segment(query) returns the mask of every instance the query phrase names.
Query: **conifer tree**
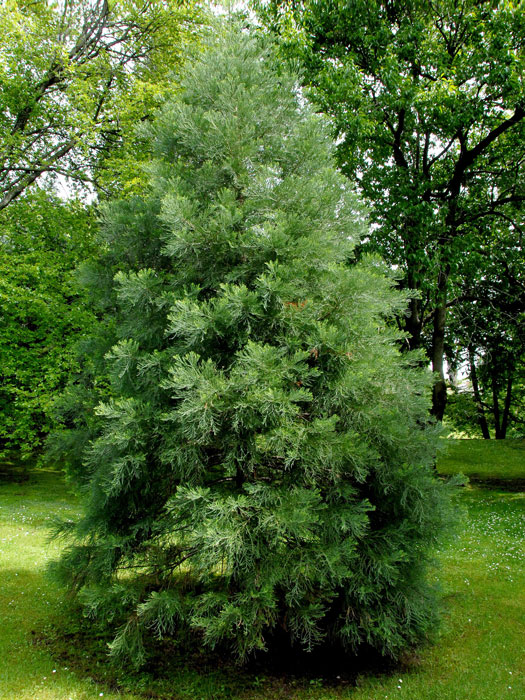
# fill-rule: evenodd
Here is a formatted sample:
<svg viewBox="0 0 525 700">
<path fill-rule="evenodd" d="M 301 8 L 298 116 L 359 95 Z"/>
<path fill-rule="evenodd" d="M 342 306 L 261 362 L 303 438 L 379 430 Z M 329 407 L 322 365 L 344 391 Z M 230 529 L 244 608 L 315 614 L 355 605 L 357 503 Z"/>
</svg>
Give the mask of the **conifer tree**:
<svg viewBox="0 0 525 700">
<path fill-rule="evenodd" d="M 104 360 L 111 383 L 107 398 L 95 408 L 96 419 L 84 417 L 101 390 L 94 384 L 83 389 L 84 421 L 92 437 L 76 470 L 87 500 L 84 518 L 61 528 L 71 541 L 55 570 L 59 577 L 83 597 L 90 614 L 115 627 L 112 651 L 142 662 L 157 637 L 198 634 L 208 647 L 227 646 L 239 660 L 270 647 L 276 634 L 307 650 L 326 642 L 353 652 L 365 643 L 392 657 L 426 636 L 436 622 L 437 597 L 426 576 L 428 561 L 452 514 L 446 487 L 432 475 L 437 433 L 427 421 L 431 376 L 420 368 L 419 356 L 398 353 L 400 334 L 391 321 L 408 303 L 377 259 L 353 262 L 352 249 L 365 230 L 363 212 L 346 179 L 335 170 L 328 127 L 302 97 L 295 78 L 276 61 L 270 48 L 240 31 L 225 30 L 188 67 L 180 94 L 167 104 L 150 130 L 152 149 L 149 189 L 141 199 L 108 205 L 103 229 L 108 253 L 97 287 L 108 290 L 104 326 L 113 344 Z M 111 284 L 106 270 L 118 270 Z"/>
</svg>

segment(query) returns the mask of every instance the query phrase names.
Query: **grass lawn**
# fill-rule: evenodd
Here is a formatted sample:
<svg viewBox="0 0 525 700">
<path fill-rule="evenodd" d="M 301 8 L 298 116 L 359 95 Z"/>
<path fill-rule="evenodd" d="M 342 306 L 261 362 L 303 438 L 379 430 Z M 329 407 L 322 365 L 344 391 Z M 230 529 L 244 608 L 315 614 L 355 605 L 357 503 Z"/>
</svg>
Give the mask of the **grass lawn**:
<svg viewBox="0 0 525 700">
<path fill-rule="evenodd" d="M 273 677 L 244 673 L 228 666 L 217 669 L 173 663 L 166 664 L 168 671 L 156 678 L 145 673 L 118 676 L 106 662 L 104 641 L 91 637 L 86 645 L 79 644 L 78 625 L 59 601 L 60 593 L 44 576 L 45 562 L 59 553 L 59 544 L 47 542 L 47 528 L 55 515 L 74 517 L 79 508 L 58 473 L 36 471 L 28 482 L 20 484 L 0 482 L 0 700 L 90 700 L 95 698 L 134 700 L 147 697 L 192 700 L 218 700 L 222 698 L 264 700 L 284 699 L 311 700 L 390 700 L 394 698 L 416 700 L 498 700 L 525 697 L 525 664 L 522 645 L 525 638 L 525 494 L 495 488 L 488 490 L 473 484 L 462 490 L 460 498 L 466 512 L 465 526 L 457 539 L 438 554 L 443 566 L 438 575 L 444 591 L 445 621 L 437 641 L 395 671 L 379 675 L 363 674 L 350 682 L 332 677 L 302 679 Z M 51 642 L 56 624 L 72 635 Z M 461 472 L 469 474 L 469 464 L 460 466 Z"/>
<path fill-rule="evenodd" d="M 58 592 L 44 577 L 44 568 L 48 560 L 59 555 L 60 545 L 47 542 L 47 529 L 55 516 L 74 517 L 79 509 L 74 500 L 67 491 L 61 476 L 54 472 L 39 471 L 33 474 L 31 479 L 20 484 L 0 482 L 0 699 L 9 700 L 89 700 L 103 696 L 107 700 L 115 698 L 133 698 L 137 696 L 107 692 L 107 688 L 90 681 L 88 676 L 79 676 L 65 664 L 61 664 L 39 641 L 46 632 L 46 626 L 59 615 Z"/>
<path fill-rule="evenodd" d="M 460 472 L 475 480 L 525 480 L 525 439 L 494 440 L 472 439 L 449 439 L 444 442 L 444 449 L 438 460 L 438 471 L 446 476 Z"/>
</svg>

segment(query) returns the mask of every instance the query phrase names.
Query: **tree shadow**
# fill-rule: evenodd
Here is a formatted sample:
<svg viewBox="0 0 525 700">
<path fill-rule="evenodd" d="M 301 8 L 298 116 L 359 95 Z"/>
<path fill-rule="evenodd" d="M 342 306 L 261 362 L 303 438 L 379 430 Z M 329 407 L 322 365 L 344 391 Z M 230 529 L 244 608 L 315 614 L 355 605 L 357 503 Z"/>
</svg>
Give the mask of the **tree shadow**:
<svg viewBox="0 0 525 700">
<path fill-rule="evenodd" d="M 131 691 L 146 698 L 199 698 L 213 700 L 217 698 L 290 697 L 297 691 L 319 688 L 353 688 L 359 675 L 389 675 L 400 668 L 369 649 L 363 649 L 359 655 L 353 656 L 331 646 L 321 646 L 308 653 L 292 647 L 285 636 L 276 635 L 270 642 L 268 652 L 258 654 L 243 666 L 237 665 L 225 649 L 205 650 L 199 637 L 192 635 L 150 641 L 154 650 L 143 669 L 137 670 L 132 667 L 113 663 L 108 656 L 108 644 L 112 637 L 83 616 L 81 608 L 74 602 L 56 604 L 56 590 L 46 579 L 42 566 L 34 570 L 14 567 L 0 571 L 0 589 L 5 605 L 14 600 L 10 623 L 10 634 L 47 653 L 57 668 L 66 666 L 76 673 L 77 678 L 98 683 L 115 692 Z M 28 597 L 35 596 L 35 605 L 28 610 Z M 19 608 L 24 592 L 24 610 Z M 41 598 L 48 597 L 49 603 Z"/>
<path fill-rule="evenodd" d="M 34 460 L 23 460 L 17 453 L 11 452 L 0 453 L 0 483 L 15 483 L 22 484 L 29 480 L 31 471 L 34 467 Z"/>
<path fill-rule="evenodd" d="M 485 490 L 494 491 L 499 490 L 511 493 L 516 493 L 525 492 L 525 478 L 497 478 L 478 476 L 472 473 L 469 477 L 469 481 L 472 485 Z"/>
<path fill-rule="evenodd" d="M 145 665 L 139 670 L 125 664 L 112 662 L 108 656 L 108 644 L 113 638 L 89 622 L 77 611 L 70 620 L 66 628 L 58 629 L 40 641 L 47 645 L 59 662 L 75 669 L 82 676 L 87 676 L 120 692 L 132 690 L 146 698 L 199 698 L 203 700 L 215 700 L 219 698 L 289 698 L 295 696 L 295 692 L 318 688 L 335 688 L 339 690 L 355 687 L 360 675 L 389 675 L 418 662 L 416 655 L 395 664 L 370 649 L 363 649 L 359 655 L 352 655 L 330 646 L 321 646 L 309 653 L 293 648 L 285 639 L 273 641 L 268 652 L 258 654 L 242 666 L 235 663 L 226 648 L 217 648 L 212 651 L 203 648 L 202 639 L 196 635 L 183 635 L 179 638 L 149 639 L 148 648 L 153 649 Z"/>
</svg>

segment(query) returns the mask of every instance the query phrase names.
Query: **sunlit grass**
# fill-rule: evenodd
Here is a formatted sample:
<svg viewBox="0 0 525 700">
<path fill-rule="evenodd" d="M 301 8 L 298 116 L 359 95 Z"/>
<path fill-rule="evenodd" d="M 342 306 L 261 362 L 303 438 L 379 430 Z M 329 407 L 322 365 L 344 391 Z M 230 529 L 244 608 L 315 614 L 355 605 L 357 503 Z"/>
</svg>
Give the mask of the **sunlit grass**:
<svg viewBox="0 0 525 700">
<path fill-rule="evenodd" d="M 440 554 L 444 569 L 440 576 L 445 594 L 446 615 L 439 642 L 420 652 L 418 663 L 396 677 L 362 678 L 358 690 L 343 695 L 354 700 L 392 698 L 409 698 L 417 700 L 501 700 L 508 697 L 525 698 L 523 642 L 525 638 L 525 576 L 524 572 L 525 512 L 525 495 L 470 487 L 461 495 L 468 512 L 465 528 L 458 540 Z"/>
<path fill-rule="evenodd" d="M 59 544 L 48 542 L 48 527 L 55 516 L 74 517 L 78 510 L 75 500 L 67 491 L 60 475 L 54 472 L 38 472 L 24 483 L 0 483 L 0 699 L 7 700 L 87 700 L 100 697 L 110 700 L 121 698 L 133 699 L 134 695 L 108 692 L 107 688 L 98 685 L 85 676 L 79 677 L 73 669 L 54 658 L 42 641 L 46 634 L 46 626 L 60 615 L 59 591 L 43 576 L 46 562 L 59 554 Z"/>
<path fill-rule="evenodd" d="M 25 484 L 0 483 L 0 700 L 89 700 L 99 698 L 133 700 L 146 697 L 192 700 L 218 700 L 224 698 L 322 700 L 390 700 L 394 698 L 416 700 L 496 700 L 525 697 L 523 641 L 525 637 L 525 495 L 496 489 L 487 490 L 473 485 L 462 490 L 460 499 L 466 511 L 465 525 L 457 540 L 437 555 L 443 565 L 438 575 L 444 591 L 444 623 L 437 642 L 420 651 L 393 673 L 359 676 L 356 685 L 325 674 L 318 678 L 271 677 L 242 673 L 230 665 L 219 668 L 180 663 L 159 664 L 170 671 L 159 674 L 116 673 L 107 663 L 105 640 L 75 634 L 79 626 L 61 602 L 61 594 L 44 576 L 45 563 L 59 554 L 60 544 L 47 542 L 47 529 L 55 516 L 74 517 L 80 509 L 58 473 L 37 471 Z M 65 629 L 67 634 L 56 639 L 56 629 Z"/>
<path fill-rule="evenodd" d="M 484 480 L 525 480 L 525 439 L 499 440 L 463 439 L 449 440 L 444 441 L 444 449 L 438 460 L 438 471 L 445 475 L 455 474 L 461 472 L 470 478 Z"/>
</svg>

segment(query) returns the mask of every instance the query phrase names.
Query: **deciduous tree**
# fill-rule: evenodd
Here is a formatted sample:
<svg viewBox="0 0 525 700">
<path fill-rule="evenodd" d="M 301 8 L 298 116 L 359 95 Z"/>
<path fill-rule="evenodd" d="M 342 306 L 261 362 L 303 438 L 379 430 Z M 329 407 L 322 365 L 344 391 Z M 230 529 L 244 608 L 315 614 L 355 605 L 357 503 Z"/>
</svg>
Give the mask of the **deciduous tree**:
<svg viewBox="0 0 525 700">
<path fill-rule="evenodd" d="M 93 218 L 83 205 L 74 201 L 66 203 L 38 189 L 28 196 L 21 198 L 11 207 L 0 213 L 0 456 L 7 451 L 15 451 L 25 457 L 37 455 L 52 424 L 51 413 L 53 401 L 79 367 L 76 361 L 75 345 L 93 324 L 94 315 L 87 307 L 73 278 L 74 267 L 95 253 Z"/>
<path fill-rule="evenodd" d="M 49 0 L 6 0 L 0 8 L 0 33 L 2 40 L 0 59 L 0 209 L 5 208 L 30 186 L 44 175 L 63 175 L 73 183 L 105 184 L 100 172 L 101 156 L 111 152 L 132 125 L 146 116 L 164 98 L 168 74 L 180 61 L 181 53 L 199 19 L 193 3 L 176 0 L 67 0 L 56 3 Z"/>
<path fill-rule="evenodd" d="M 485 223 L 482 230 L 474 233 L 463 263 L 466 274 L 454 291 L 456 301 L 451 310 L 446 353 L 452 367 L 466 368 L 470 377 L 470 386 L 463 390 L 472 396 L 478 423 L 484 438 L 489 438 L 492 430 L 497 439 L 504 439 L 510 426 L 522 431 L 525 420 L 524 410 L 523 380 L 525 369 L 524 347 L 525 339 L 525 267 L 520 231 L 513 230 L 513 224 L 497 218 L 489 228 Z"/>
<path fill-rule="evenodd" d="M 370 204 L 375 225 L 369 245 L 403 273 L 403 287 L 417 290 L 403 324 L 411 348 L 425 346 L 438 378 L 434 388 L 433 413 L 442 419 L 446 401 L 444 358 L 447 310 L 451 302 L 450 284 L 461 277 L 466 237 L 472 232 L 472 224 L 490 227 L 494 217 L 522 221 L 524 196 L 523 164 L 525 156 L 525 108 L 524 67 L 525 11 L 522 3 L 468 0 L 405 1 L 359 0 L 319 0 L 292 2 L 278 0 L 258 4 L 266 24 L 280 36 L 285 50 L 300 57 L 305 67 L 304 82 L 311 87 L 320 107 L 332 116 L 339 141 L 338 158 L 343 171 L 357 183 Z"/>
</svg>

